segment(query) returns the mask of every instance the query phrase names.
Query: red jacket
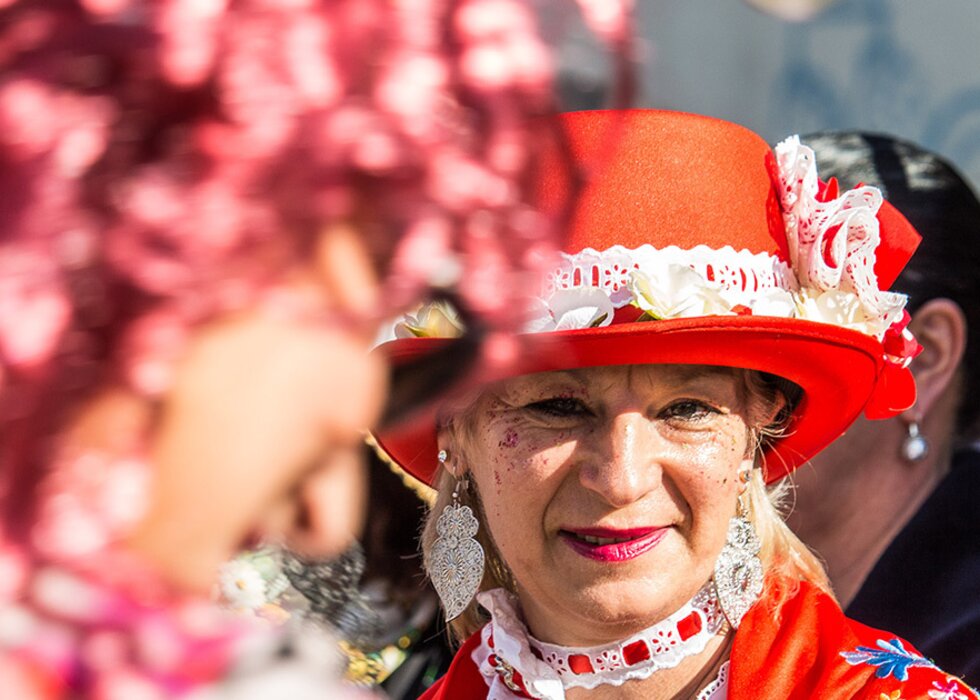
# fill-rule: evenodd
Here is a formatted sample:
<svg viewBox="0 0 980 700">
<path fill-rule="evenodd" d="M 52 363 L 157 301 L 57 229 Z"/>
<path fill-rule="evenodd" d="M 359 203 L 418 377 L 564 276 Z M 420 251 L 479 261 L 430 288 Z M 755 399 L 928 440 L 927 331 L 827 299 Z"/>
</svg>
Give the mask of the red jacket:
<svg viewBox="0 0 980 700">
<path fill-rule="evenodd" d="M 864 699 L 869 700 L 980 700 L 980 696 L 959 679 L 947 675 L 923 657 L 908 643 L 888 633 L 873 629 L 845 617 L 834 599 L 809 584 L 803 582 L 794 596 L 783 602 L 776 615 L 773 605 L 766 602 L 774 596 L 776 588 L 768 585 L 764 597 L 746 614 L 735 636 L 730 658 L 728 700 L 800 700 L 817 698 L 824 700 Z M 422 700 L 464 700 L 486 698 L 488 687 L 470 655 L 481 639 L 478 633 L 468 639 L 457 653 L 447 674 L 424 695 Z"/>
</svg>

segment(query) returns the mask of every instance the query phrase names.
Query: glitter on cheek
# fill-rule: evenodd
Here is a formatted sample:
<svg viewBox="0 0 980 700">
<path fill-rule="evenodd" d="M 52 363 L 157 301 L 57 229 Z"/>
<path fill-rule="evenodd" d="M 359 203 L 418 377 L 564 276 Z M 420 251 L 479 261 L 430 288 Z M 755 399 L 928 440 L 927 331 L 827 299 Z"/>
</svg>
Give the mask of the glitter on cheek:
<svg viewBox="0 0 980 700">
<path fill-rule="evenodd" d="M 498 447 L 511 448 L 516 447 L 520 441 L 519 434 L 512 428 L 508 428 L 505 432 L 503 439 L 498 442 Z"/>
</svg>

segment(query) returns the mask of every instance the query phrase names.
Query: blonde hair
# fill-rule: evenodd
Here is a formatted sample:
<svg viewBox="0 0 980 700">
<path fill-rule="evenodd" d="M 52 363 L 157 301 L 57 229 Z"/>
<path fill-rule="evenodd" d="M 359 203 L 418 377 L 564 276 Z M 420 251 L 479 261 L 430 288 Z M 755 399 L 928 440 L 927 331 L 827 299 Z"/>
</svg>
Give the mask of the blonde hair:
<svg viewBox="0 0 980 700">
<path fill-rule="evenodd" d="M 775 614 L 782 602 L 794 594 L 800 581 L 806 581 L 832 595 L 830 584 L 823 565 L 813 552 L 795 535 L 785 522 L 782 512 L 791 486 L 785 480 L 770 487 L 765 483 L 763 450 L 773 440 L 778 439 L 802 392 L 796 386 L 777 378 L 754 371 L 743 370 L 744 386 L 751 397 L 774 406 L 782 395 L 781 406 L 773 421 L 752 431 L 755 438 L 752 443 L 756 456 L 756 462 L 743 497 L 747 517 L 753 525 L 761 543 L 760 559 L 767 576 L 767 585 L 774 586 L 769 597 Z M 478 491 L 470 478 L 469 488 L 459 490 L 459 503 L 470 506 L 480 523 L 476 538 L 485 551 L 486 565 L 479 591 L 501 588 L 516 592 L 514 577 L 501 556 L 488 527 Z M 437 495 L 430 508 L 421 536 L 421 546 L 427 570 L 432 546 L 437 537 L 436 522 L 439 513 L 451 502 L 457 479 L 448 469 L 440 468 L 435 481 Z M 458 454 L 465 454 L 465 444 L 472 444 L 476 401 L 443 422 L 443 429 L 448 432 Z M 474 599 L 461 615 L 448 624 L 453 641 L 460 642 L 479 630 L 489 619 Z"/>
</svg>

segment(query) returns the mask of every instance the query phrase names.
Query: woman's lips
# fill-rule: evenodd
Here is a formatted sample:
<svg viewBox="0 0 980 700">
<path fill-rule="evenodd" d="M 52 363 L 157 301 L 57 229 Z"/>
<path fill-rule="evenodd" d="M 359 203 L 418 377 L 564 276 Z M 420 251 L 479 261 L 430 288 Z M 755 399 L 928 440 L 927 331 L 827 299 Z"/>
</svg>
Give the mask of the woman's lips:
<svg viewBox="0 0 980 700">
<path fill-rule="evenodd" d="M 572 550 L 581 555 L 597 561 L 610 562 L 620 562 L 637 558 L 657 545 L 668 531 L 667 527 L 639 528 L 623 530 L 613 530 L 605 528 L 563 529 L 559 531 L 559 536 Z"/>
</svg>

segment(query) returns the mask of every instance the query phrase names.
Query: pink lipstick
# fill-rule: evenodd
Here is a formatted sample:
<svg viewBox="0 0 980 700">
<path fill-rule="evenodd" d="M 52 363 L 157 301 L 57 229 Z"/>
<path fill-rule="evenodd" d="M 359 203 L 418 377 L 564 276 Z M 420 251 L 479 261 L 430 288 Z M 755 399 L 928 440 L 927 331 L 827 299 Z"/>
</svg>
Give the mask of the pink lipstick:
<svg viewBox="0 0 980 700">
<path fill-rule="evenodd" d="M 656 528 L 638 528 L 619 530 L 606 528 L 562 529 L 559 534 L 563 541 L 575 552 L 593 560 L 605 562 L 621 562 L 637 558 L 657 545 L 668 531 L 666 526 Z"/>
</svg>

